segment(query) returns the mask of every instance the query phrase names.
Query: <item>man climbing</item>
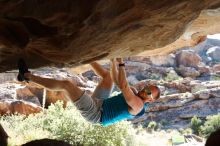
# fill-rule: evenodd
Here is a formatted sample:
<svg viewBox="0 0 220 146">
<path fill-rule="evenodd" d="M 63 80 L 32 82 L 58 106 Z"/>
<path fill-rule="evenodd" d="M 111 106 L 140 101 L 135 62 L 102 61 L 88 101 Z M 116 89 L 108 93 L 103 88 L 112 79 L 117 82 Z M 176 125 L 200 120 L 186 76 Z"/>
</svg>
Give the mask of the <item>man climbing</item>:
<svg viewBox="0 0 220 146">
<path fill-rule="evenodd" d="M 73 102 L 84 118 L 90 122 L 95 123 L 99 123 L 104 126 L 107 126 L 122 120 L 134 118 L 135 116 L 139 116 L 143 115 L 148 103 L 154 101 L 159 98 L 160 94 L 159 88 L 153 85 L 149 85 L 138 91 L 133 87 L 129 86 L 126 77 L 125 68 L 125 64 L 121 58 L 116 59 L 112 59 L 110 72 L 103 68 L 98 63 L 94 62 L 90 64 L 96 74 L 100 76 L 102 79 L 97 86 L 92 96 L 91 97 L 83 90 L 76 86 L 76 84 L 71 81 L 65 80 L 57 80 L 36 76 L 30 73 L 24 61 L 20 60 L 18 64 L 19 69 L 18 80 L 21 81 L 27 81 L 29 80 L 34 82 L 45 87 L 46 89 L 56 91 L 63 91 L 68 99 Z M 113 97 L 109 98 L 112 91 L 113 83 L 117 85 L 121 92 L 122 93 Z"/>
</svg>

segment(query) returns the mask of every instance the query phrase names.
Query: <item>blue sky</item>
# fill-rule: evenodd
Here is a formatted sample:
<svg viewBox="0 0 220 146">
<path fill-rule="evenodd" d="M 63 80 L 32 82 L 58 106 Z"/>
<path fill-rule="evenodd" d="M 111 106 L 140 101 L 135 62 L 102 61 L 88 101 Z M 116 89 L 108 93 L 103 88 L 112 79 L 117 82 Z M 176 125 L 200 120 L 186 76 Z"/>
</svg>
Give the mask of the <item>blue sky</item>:
<svg viewBox="0 0 220 146">
<path fill-rule="evenodd" d="M 208 38 L 215 39 L 219 39 L 220 41 L 220 34 L 216 34 L 214 35 L 208 35 Z"/>
</svg>

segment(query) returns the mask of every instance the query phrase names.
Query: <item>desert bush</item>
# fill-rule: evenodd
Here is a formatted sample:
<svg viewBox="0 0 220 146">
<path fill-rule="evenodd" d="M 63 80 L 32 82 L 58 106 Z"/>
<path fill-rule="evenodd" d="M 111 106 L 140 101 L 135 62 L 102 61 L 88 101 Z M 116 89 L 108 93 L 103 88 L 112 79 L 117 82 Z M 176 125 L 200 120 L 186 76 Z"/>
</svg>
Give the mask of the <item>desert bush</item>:
<svg viewBox="0 0 220 146">
<path fill-rule="evenodd" d="M 3 126 L 8 134 L 9 136 L 9 141 L 8 139 L 9 146 L 21 145 L 22 144 L 28 142 L 26 141 L 31 141 L 35 139 L 52 138 L 52 135 L 48 131 L 43 128 L 43 114 L 37 114 L 35 115 L 30 115 L 27 117 L 23 115 L 17 115 L 5 116 L 1 117 L 0 121 Z"/>
<path fill-rule="evenodd" d="M 178 75 L 175 71 L 170 71 L 164 79 L 166 81 L 171 81 L 180 80 L 183 78 L 179 76 Z"/>
<path fill-rule="evenodd" d="M 154 121 L 152 121 L 148 124 L 147 128 L 151 130 L 156 130 L 157 127 L 157 123 Z"/>
<path fill-rule="evenodd" d="M 201 119 L 195 116 L 191 119 L 191 127 L 193 131 L 193 133 L 198 135 L 200 133 L 201 129 L 202 122 Z"/>
<path fill-rule="evenodd" d="M 212 75 L 210 80 L 220 80 L 220 76 L 218 75 Z"/>
<path fill-rule="evenodd" d="M 156 80 L 160 80 L 162 78 L 160 74 L 158 73 L 152 73 L 149 78 L 149 79 Z"/>
<path fill-rule="evenodd" d="M 220 129 L 220 114 L 219 114 L 212 116 L 208 116 L 206 119 L 205 123 L 204 124 L 201 128 L 201 133 L 202 131 L 203 136 L 207 138 L 210 134 L 218 129 Z"/>
<path fill-rule="evenodd" d="M 188 135 L 193 133 L 191 132 L 193 132 L 191 128 L 181 129 L 183 128 L 179 129 L 180 134 L 183 135 Z"/>
<path fill-rule="evenodd" d="M 9 142 L 10 145 L 19 145 L 35 139 L 50 138 L 55 139 L 62 140 L 74 145 L 79 145 L 77 144 L 86 145 L 92 145 L 115 146 L 120 146 L 127 145 L 125 146 L 141 145 L 137 139 L 139 135 L 136 135 L 136 131 L 133 127 L 131 123 L 126 121 L 115 124 L 107 127 L 103 127 L 98 124 L 94 125 L 87 122 L 84 119 L 72 104 L 68 104 L 66 109 L 64 109 L 61 102 L 59 102 L 53 105 L 52 105 L 43 113 L 32 115 L 27 116 L 21 115 L 17 115 L 7 116 L 1 117 L 0 121 L 8 133 L 10 137 Z"/>
</svg>

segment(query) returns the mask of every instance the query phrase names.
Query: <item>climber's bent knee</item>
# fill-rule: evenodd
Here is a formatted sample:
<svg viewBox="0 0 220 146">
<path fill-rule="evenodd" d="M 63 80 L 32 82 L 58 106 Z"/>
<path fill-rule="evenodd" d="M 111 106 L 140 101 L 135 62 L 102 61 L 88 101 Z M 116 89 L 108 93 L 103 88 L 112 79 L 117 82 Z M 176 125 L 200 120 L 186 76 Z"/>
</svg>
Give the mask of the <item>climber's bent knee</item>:
<svg viewBox="0 0 220 146">
<path fill-rule="evenodd" d="M 88 121 L 94 123 L 98 123 L 100 122 L 101 114 L 101 104 L 95 101 L 84 91 L 83 95 L 77 100 L 78 101 L 73 102 L 76 107 L 80 112 L 83 117 Z"/>
</svg>

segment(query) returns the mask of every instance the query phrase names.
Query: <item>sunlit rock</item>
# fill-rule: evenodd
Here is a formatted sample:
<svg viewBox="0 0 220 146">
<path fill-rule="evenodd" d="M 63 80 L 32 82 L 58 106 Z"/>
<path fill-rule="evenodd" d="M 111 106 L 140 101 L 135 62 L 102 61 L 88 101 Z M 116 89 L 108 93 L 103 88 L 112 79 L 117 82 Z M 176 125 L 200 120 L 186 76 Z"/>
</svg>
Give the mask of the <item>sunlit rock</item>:
<svg viewBox="0 0 220 146">
<path fill-rule="evenodd" d="M 195 68 L 202 63 L 202 59 L 195 51 L 191 50 L 183 50 L 179 52 L 178 52 L 175 57 L 177 66 L 180 67 L 181 65 L 187 67 L 193 67 Z"/>
<path fill-rule="evenodd" d="M 89 63 L 95 60 L 104 59 L 120 56 L 132 56 L 147 50 L 148 52 L 144 54 L 149 56 L 167 53 L 178 48 L 197 44 L 205 39 L 207 34 L 219 33 L 220 17 L 220 1 L 212 0 L 206 0 L 200 1 L 196 0 L 188 1 L 178 1 L 168 0 L 158 1 L 132 0 L 128 1 L 122 0 L 118 1 L 94 0 L 66 0 L 61 2 L 58 0 L 40 2 L 35 0 L 11 1 L 4 0 L 0 2 L 0 72 L 17 69 L 17 60 L 21 57 L 25 59 L 30 68 L 37 68 L 43 66 L 77 66 L 83 64 Z"/>
<path fill-rule="evenodd" d="M 220 47 L 218 46 L 214 46 L 216 47 L 209 48 L 206 53 L 208 57 L 209 57 L 214 61 L 220 62 Z"/>
</svg>

